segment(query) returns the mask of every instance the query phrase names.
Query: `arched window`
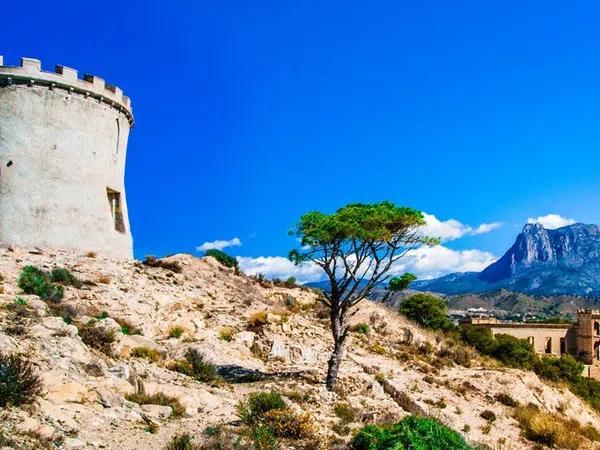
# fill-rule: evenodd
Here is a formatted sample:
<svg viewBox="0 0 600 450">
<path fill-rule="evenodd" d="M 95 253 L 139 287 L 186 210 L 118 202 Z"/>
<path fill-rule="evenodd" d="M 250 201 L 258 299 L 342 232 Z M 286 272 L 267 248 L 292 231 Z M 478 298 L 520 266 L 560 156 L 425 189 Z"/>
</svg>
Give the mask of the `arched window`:
<svg viewBox="0 0 600 450">
<path fill-rule="evenodd" d="M 600 335 L 600 322 L 596 321 L 595 321 L 593 325 L 594 335 L 596 335 L 596 336 Z"/>
<path fill-rule="evenodd" d="M 551 354 L 552 352 L 552 339 L 551 337 L 547 337 L 546 339 L 545 346 L 545 353 L 547 354 Z"/>
</svg>

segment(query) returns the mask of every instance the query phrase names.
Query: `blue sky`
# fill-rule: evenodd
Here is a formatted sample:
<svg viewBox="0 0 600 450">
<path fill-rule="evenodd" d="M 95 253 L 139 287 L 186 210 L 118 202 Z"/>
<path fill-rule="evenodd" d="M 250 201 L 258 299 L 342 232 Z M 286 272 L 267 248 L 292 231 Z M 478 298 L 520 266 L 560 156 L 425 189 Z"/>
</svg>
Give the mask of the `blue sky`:
<svg viewBox="0 0 600 450">
<path fill-rule="evenodd" d="M 332 211 L 348 202 L 389 200 L 421 209 L 443 221 L 454 219 L 473 228 L 460 238 L 446 241 L 436 255 L 421 255 L 434 267 L 421 270 L 422 277 L 481 264 L 505 251 L 528 218 L 554 213 L 583 222 L 598 223 L 600 116 L 600 6 L 594 2 L 463 2 L 243 1 L 115 2 L 108 0 L 100 6 L 88 2 L 28 3 L 27 10 L 5 7 L 0 33 L 1 51 L 7 64 L 16 64 L 21 56 L 39 57 L 48 71 L 59 63 L 98 75 L 123 88 L 132 99 L 137 125 L 130 138 L 126 181 L 136 257 L 193 251 L 205 241 L 239 239 L 242 245 L 226 248 L 232 254 L 248 258 L 283 256 L 295 243 L 286 233 L 302 213 L 314 209 Z M 481 224 L 502 223 L 487 233 L 474 233 Z M 266 259 L 265 264 L 282 264 L 280 260 Z M 247 259 L 250 269 L 257 260 Z"/>
</svg>

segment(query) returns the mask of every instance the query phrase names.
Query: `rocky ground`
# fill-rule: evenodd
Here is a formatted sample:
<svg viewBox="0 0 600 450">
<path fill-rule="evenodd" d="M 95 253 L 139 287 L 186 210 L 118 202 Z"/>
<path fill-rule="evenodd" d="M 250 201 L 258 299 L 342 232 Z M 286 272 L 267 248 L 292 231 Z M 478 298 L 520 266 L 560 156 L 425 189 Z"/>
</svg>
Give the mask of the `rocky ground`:
<svg viewBox="0 0 600 450">
<path fill-rule="evenodd" d="M 44 250 L 0 249 L 0 330 L 0 351 L 6 354 L 21 354 L 31 361 L 43 379 L 45 394 L 35 405 L 1 410 L 0 433 L 25 448 L 46 442 L 55 447 L 71 449 L 162 449 L 175 434 L 188 431 L 202 443 L 205 428 L 222 424 L 239 425 L 235 406 L 250 392 L 273 389 L 282 393 L 295 410 L 311 413 L 325 448 L 342 448 L 353 430 L 367 423 L 397 419 L 411 413 L 432 415 L 463 434 L 469 441 L 503 449 L 534 448 L 521 435 L 520 427 L 512 417 L 512 408 L 495 400 L 499 393 L 599 428 L 600 417 L 564 387 L 546 385 L 531 372 L 495 367 L 493 363 L 479 358 L 456 358 L 445 339 L 421 329 L 386 307 L 365 301 L 353 322 L 370 324 L 368 334 L 353 333 L 336 392 L 327 392 L 323 383 L 331 342 L 326 315 L 317 302 L 315 291 L 277 286 L 233 273 L 211 258 L 200 259 L 181 254 L 166 259 L 181 264 L 181 274 L 133 261 L 113 261 L 96 255 Z M 56 316 L 39 297 L 23 295 L 17 285 L 18 272 L 28 263 L 45 270 L 63 266 L 84 283 L 79 287 L 67 287 L 62 304 L 78 310 L 77 323 L 87 323 L 94 317 L 102 317 L 93 326 L 114 329 L 117 338 L 109 352 L 101 352 L 84 345 L 75 326 Z M 226 380 L 215 383 L 203 383 L 168 369 L 170 361 L 180 359 L 188 348 L 195 348 L 218 367 Z M 177 397 L 185 408 L 185 415 L 175 419 L 169 406 L 139 405 L 124 398 L 142 387 L 147 394 L 159 392 Z M 341 426 L 334 409 L 341 402 L 359 412 L 347 428 Z M 20 330 L 15 330 L 16 319 L 9 306 L 19 295 L 32 313 L 19 320 Z M 133 349 L 141 347 L 156 349 L 162 356 L 156 361 L 130 355 Z M 123 334 L 117 321 L 139 327 L 141 335 Z M 497 420 L 490 422 L 480 416 L 486 409 L 494 412 Z M 168 337 L 175 325 L 186 330 L 180 337 Z M 581 448 L 594 448 L 592 443 L 583 443 Z M 241 382 L 248 374 L 254 382 Z"/>
</svg>

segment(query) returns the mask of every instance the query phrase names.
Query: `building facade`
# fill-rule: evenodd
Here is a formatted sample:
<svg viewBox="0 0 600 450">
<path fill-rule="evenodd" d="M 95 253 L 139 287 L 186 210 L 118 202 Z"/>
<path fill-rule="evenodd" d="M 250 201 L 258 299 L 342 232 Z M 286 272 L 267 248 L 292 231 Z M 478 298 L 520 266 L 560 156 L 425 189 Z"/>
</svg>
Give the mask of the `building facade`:
<svg viewBox="0 0 600 450">
<path fill-rule="evenodd" d="M 577 314 L 577 322 L 573 324 L 531 323 L 521 323 L 505 322 L 490 318 L 466 318 L 460 324 L 489 328 L 493 334 L 507 334 L 520 339 L 527 339 L 538 353 L 559 356 L 563 354 L 571 354 L 580 358 L 588 365 L 600 366 L 600 310 L 580 310 Z"/>
<path fill-rule="evenodd" d="M 0 244 L 14 246 L 61 248 L 98 252 L 114 258 L 132 258 L 132 240 L 128 217 L 124 178 L 128 136 L 134 122 L 129 98 L 118 88 L 107 83 L 101 78 L 85 74 L 81 79 L 76 70 L 57 65 L 54 72 L 43 71 L 40 60 L 22 58 L 19 66 L 7 66 L 0 55 Z"/>
</svg>

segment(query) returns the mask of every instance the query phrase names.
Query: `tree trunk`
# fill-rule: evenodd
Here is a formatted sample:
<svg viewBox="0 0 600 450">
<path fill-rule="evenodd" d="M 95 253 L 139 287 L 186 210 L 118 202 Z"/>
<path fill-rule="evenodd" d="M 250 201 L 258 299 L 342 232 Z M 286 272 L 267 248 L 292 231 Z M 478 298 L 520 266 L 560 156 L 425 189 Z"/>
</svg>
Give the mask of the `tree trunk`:
<svg viewBox="0 0 600 450">
<path fill-rule="evenodd" d="M 328 363 L 328 370 L 326 382 L 326 386 L 329 391 L 333 390 L 337 381 L 339 367 L 344 355 L 347 335 L 348 330 L 346 324 L 346 315 L 344 312 L 336 311 L 332 307 L 331 314 L 331 327 L 334 340 L 334 349 Z"/>
</svg>

